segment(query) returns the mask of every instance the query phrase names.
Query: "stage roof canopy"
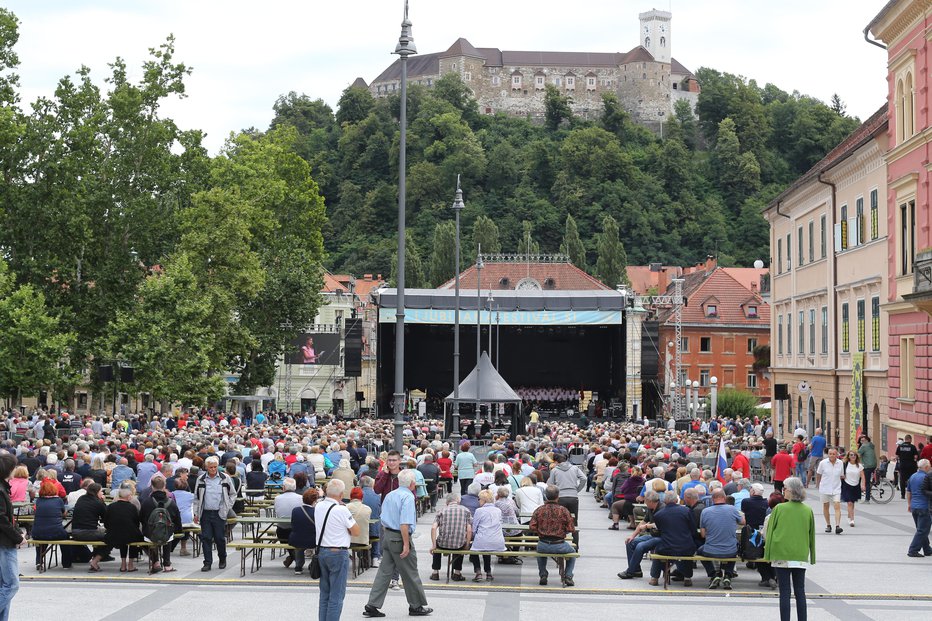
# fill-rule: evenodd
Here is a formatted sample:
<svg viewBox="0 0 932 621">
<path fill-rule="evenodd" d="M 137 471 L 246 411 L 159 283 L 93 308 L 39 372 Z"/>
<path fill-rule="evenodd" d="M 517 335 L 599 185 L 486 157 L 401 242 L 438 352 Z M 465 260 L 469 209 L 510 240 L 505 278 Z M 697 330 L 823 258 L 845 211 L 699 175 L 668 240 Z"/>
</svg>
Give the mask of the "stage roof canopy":
<svg viewBox="0 0 932 621">
<path fill-rule="evenodd" d="M 459 393 L 458 400 L 462 403 L 520 403 L 522 399 L 499 374 L 492 364 L 487 352 L 483 351 L 479 363 L 459 386 Z M 444 401 L 450 402 L 454 399 L 452 392 Z"/>
<path fill-rule="evenodd" d="M 476 289 L 460 289 L 460 324 L 475 324 L 477 304 L 481 310 L 480 323 L 487 324 L 491 322 L 503 325 L 621 325 L 626 296 L 614 290 L 541 291 L 497 290 L 492 292 L 491 317 L 489 312 L 488 291 L 483 291 L 477 301 Z M 405 324 L 454 324 L 455 295 L 453 290 L 413 289 L 405 291 Z M 397 289 L 384 289 L 376 294 L 380 323 L 394 323 L 397 298 Z"/>
</svg>

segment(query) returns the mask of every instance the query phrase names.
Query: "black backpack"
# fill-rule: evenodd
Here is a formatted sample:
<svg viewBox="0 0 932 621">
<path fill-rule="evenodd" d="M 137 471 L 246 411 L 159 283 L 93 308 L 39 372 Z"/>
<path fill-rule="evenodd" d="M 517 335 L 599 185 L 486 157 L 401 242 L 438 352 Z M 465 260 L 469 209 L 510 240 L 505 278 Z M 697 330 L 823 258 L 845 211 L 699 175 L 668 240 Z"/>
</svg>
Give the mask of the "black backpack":
<svg viewBox="0 0 932 621">
<path fill-rule="evenodd" d="M 148 538 L 154 543 L 161 545 L 168 543 L 172 538 L 174 534 L 174 527 L 171 516 L 168 509 L 172 501 L 170 498 L 165 501 L 157 502 L 156 506 L 150 514 L 147 521 Z"/>
</svg>

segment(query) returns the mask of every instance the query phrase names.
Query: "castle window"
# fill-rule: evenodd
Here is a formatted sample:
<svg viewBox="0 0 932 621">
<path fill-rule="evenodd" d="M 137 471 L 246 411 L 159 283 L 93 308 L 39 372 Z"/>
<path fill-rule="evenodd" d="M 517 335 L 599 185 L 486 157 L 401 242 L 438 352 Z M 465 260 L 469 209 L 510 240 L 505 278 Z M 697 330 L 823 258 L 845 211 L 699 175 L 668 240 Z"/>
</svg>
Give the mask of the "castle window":
<svg viewBox="0 0 932 621">
<path fill-rule="evenodd" d="M 647 74 L 646 73 L 642 73 L 642 79 L 646 79 L 647 78 Z"/>
<path fill-rule="evenodd" d="M 492 85 L 495 86 L 499 86 L 500 82 L 500 80 L 499 76 L 493 76 L 492 79 Z"/>
<path fill-rule="evenodd" d="M 587 78 L 587 89 L 590 90 L 595 90 L 596 86 L 596 78 L 594 77 L 591 77 Z"/>
<path fill-rule="evenodd" d="M 660 39 L 660 45 L 661 47 L 665 47 L 666 42 L 665 37 L 662 36 Z"/>
<path fill-rule="evenodd" d="M 512 88 L 515 90 L 520 90 L 522 85 L 522 75 L 512 75 Z"/>
<path fill-rule="evenodd" d="M 673 88 L 673 90 L 678 90 L 678 84 L 674 82 L 672 86 Z"/>
<path fill-rule="evenodd" d="M 569 89 L 574 89 L 575 87 L 575 78 L 573 77 L 569 77 L 569 75 L 566 79 L 566 88 Z"/>
<path fill-rule="evenodd" d="M 471 81 L 472 77 L 471 72 L 468 72 L 468 71 L 464 73 L 464 81 Z"/>
<path fill-rule="evenodd" d="M 456 63 L 452 63 L 452 70 L 456 70 L 457 69 L 457 65 Z"/>
<path fill-rule="evenodd" d="M 538 90 L 542 90 L 545 86 L 545 76 L 541 75 L 539 75 L 535 77 L 535 88 Z"/>
<path fill-rule="evenodd" d="M 431 86 L 432 84 L 432 79 L 428 78 L 427 81 L 427 86 Z"/>
</svg>

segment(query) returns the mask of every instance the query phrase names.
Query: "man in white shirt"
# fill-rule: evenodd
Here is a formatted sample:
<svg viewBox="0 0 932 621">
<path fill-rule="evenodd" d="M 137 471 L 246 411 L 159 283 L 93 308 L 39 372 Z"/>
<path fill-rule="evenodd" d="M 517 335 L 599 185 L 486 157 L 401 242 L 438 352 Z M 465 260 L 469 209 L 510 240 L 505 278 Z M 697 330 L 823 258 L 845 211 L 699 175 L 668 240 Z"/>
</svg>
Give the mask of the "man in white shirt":
<svg viewBox="0 0 932 621">
<path fill-rule="evenodd" d="M 319 549 L 318 557 L 321 573 L 319 587 L 319 619 L 339 619 L 341 615 L 350 565 L 349 552 L 352 537 L 359 535 L 360 528 L 342 501 L 346 485 L 340 479 L 333 479 L 327 484 L 326 497 L 316 504 L 314 518 L 315 524 L 321 525 L 317 533 Z"/>
<path fill-rule="evenodd" d="M 817 484 L 823 506 L 823 513 L 826 524 L 825 533 L 832 533 L 829 505 L 831 502 L 834 506 L 835 518 L 835 533 L 840 534 L 844 531 L 840 525 L 841 519 L 841 508 L 840 504 L 841 484 L 843 473 L 843 463 L 839 460 L 835 447 L 828 450 L 828 457 L 821 461 L 817 469 Z"/>
</svg>

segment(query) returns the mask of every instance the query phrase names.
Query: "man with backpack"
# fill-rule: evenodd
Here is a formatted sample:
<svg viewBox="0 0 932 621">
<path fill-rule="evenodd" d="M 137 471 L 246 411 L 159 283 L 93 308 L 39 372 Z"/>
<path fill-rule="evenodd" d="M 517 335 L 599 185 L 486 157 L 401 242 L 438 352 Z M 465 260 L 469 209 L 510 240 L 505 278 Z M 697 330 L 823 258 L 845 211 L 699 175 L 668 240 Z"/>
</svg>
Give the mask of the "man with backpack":
<svg viewBox="0 0 932 621">
<path fill-rule="evenodd" d="M 166 481 L 160 474 L 150 479 L 151 493 L 141 506 L 141 520 L 143 527 L 143 533 L 147 540 L 159 545 L 159 548 L 149 548 L 151 573 L 162 571 L 167 573 L 175 571 L 171 565 L 170 554 L 174 535 L 182 532 L 182 519 L 177 505 L 165 489 Z"/>
<path fill-rule="evenodd" d="M 219 561 L 219 569 L 226 569 L 226 520 L 231 514 L 235 498 L 235 488 L 231 476 L 219 470 L 219 459 L 213 455 L 205 461 L 206 472 L 199 474 L 194 487 L 194 506 L 193 515 L 195 523 L 200 525 L 203 545 L 204 562 L 201 571 L 206 572 L 210 571 L 212 566 L 212 546 L 216 544 Z"/>
</svg>

